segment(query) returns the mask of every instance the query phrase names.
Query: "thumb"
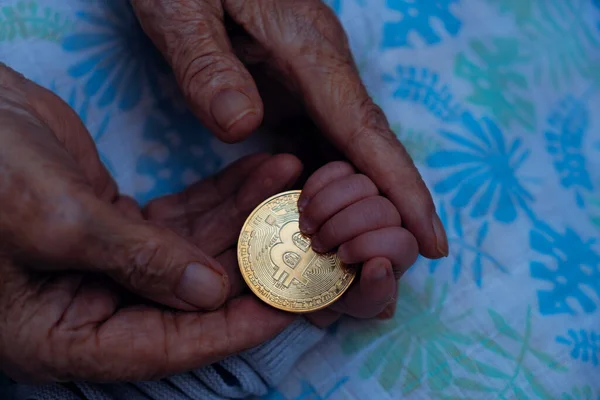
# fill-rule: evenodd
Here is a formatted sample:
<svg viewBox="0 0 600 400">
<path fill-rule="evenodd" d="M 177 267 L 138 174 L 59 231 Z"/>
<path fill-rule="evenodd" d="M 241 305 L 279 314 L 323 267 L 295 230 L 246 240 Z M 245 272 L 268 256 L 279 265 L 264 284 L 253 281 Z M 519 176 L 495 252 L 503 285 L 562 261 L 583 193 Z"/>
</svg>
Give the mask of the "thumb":
<svg viewBox="0 0 600 400">
<path fill-rule="evenodd" d="M 124 286 L 140 295 L 163 304 L 182 309 L 191 309 L 212 310 L 221 306 L 227 299 L 229 292 L 229 280 L 222 266 L 191 243 L 168 229 L 159 227 L 145 221 L 133 220 L 123 217 L 121 213 L 111 209 L 104 212 L 96 217 L 90 233 L 91 240 L 83 260 L 91 267 L 107 273 Z M 103 203 L 102 208 L 108 208 Z"/>
<path fill-rule="evenodd" d="M 177 1 L 165 0 L 132 0 L 131 2 L 143 29 L 158 48 L 172 67 L 179 85 L 192 111 L 199 117 L 203 124 L 222 140 L 228 142 L 236 142 L 245 138 L 261 124 L 263 116 L 263 105 L 253 78 L 233 52 L 224 24 L 224 12 L 220 1 L 198 0 Z"/>
<path fill-rule="evenodd" d="M 168 229 L 134 218 L 128 218 L 117 209 L 103 202 L 90 193 L 70 204 L 68 210 L 54 210 L 53 214 L 70 217 L 41 223 L 28 238 L 30 249 L 23 248 L 21 254 L 27 254 L 28 264 L 35 268 L 92 271 L 106 274 L 131 291 L 150 300 L 172 307 L 184 310 L 212 310 L 220 307 L 228 297 L 230 288 L 229 280 L 222 266 L 191 243 Z M 31 260 L 30 254 L 36 254 L 36 260 Z"/>
</svg>

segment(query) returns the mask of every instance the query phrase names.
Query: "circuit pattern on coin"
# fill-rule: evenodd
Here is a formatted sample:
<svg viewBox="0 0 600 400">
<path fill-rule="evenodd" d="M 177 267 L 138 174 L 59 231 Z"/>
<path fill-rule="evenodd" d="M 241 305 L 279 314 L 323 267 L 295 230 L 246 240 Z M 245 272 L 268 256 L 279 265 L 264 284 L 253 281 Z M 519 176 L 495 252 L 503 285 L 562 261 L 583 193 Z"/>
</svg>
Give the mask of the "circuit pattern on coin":
<svg viewBox="0 0 600 400">
<path fill-rule="evenodd" d="M 301 191 L 290 191 L 273 196 L 258 206 L 248 218 L 242 229 L 238 243 L 238 261 L 242 275 L 248 286 L 259 298 L 272 306 L 289 312 L 302 313 L 313 311 L 326 307 L 336 301 L 351 284 L 355 276 L 355 270 L 343 264 L 336 254 L 319 254 L 313 251 L 310 244 L 310 239 L 301 233 L 299 227 L 299 215 L 297 204 Z"/>
</svg>

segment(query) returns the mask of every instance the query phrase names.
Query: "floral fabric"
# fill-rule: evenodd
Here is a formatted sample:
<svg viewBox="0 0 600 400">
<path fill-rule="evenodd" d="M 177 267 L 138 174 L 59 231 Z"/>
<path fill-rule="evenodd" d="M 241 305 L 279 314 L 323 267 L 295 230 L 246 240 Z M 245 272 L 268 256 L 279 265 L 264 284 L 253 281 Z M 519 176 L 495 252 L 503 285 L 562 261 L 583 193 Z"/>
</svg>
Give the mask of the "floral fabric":
<svg viewBox="0 0 600 400">
<path fill-rule="evenodd" d="M 567 399 L 600 399 L 600 309 L 600 169 L 600 7 L 599 0 L 327 0 L 346 26 L 358 66 L 371 94 L 387 114 L 395 130 L 412 155 L 433 193 L 449 235 L 450 257 L 438 261 L 420 260 L 401 281 L 397 316 L 392 321 L 376 323 L 344 320 L 330 330 L 323 343 L 305 356 L 285 382 L 264 399 Z M 125 0 L 50 0 L 44 1 L 0 0 L 0 59 L 62 97 L 78 112 L 96 141 L 104 161 L 124 190 L 143 202 L 181 188 L 260 146 L 259 142 L 236 147 L 218 143 L 184 108 L 168 69 L 139 28 Z"/>
</svg>

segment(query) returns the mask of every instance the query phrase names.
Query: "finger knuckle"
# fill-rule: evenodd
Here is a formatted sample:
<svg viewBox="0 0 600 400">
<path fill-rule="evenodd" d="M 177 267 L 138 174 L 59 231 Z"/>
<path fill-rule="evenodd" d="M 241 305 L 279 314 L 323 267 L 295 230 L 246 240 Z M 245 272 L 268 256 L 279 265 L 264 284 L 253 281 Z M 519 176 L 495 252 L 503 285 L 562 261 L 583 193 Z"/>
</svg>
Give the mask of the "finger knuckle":
<svg viewBox="0 0 600 400">
<path fill-rule="evenodd" d="M 330 183 L 338 179 L 345 178 L 354 172 L 354 167 L 349 163 L 342 161 L 335 161 L 329 163 L 323 167 L 319 168 L 308 180 L 305 186 L 304 191 L 312 196 L 316 195 L 318 191 L 319 191 L 325 187 Z"/>
<path fill-rule="evenodd" d="M 164 272 L 169 264 L 168 255 L 161 243 L 154 241 L 148 241 L 137 246 L 132 246 L 129 251 L 129 260 L 126 264 L 126 268 L 122 271 L 117 271 L 117 273 L 122 274 L 123 281 L 130 288 L 140 292 L 146 291 L 152 288 L 160 287 L 164 285 Z"/>
<path fill-rule="evenodd" d="M 374 130 L 378 130 L 382 131 L 389 132 L 389 126 L 388 121 L 382 109 L 377 105 L 373 102 L 370 97 L 362 102 L 360 109 L 363 110 L 361 121 L 361 125 L 370 128 Z"/>
<path fill-rule="evenodd" d="M 340 229 L 340 225 L 344 222 L 336 218 L 334 218 L 326 223 L 322 231 L 319 235 L 321 242 L 324 246 L 329 248 L 332 242 L 335 242 L 336 238 L 339 238 L 342 232 Z"/>
<path fill-rule="evenodd" d="M 408 268 L 414 264 L 418 257 L 419 253 L 419 248 L 415 237 L 408 231 L 400 227 L 396 227 L 387 232 L 388 236 L 385 241 L 388 255 L 393 262 L 393 270 L 396 278 L 399 278 Z"/>
<path fill-rule="evenodd" d="M 327 167 L 328 168 L 340 175 L 341 175 L 354 172 L 354 167 L 349 162 L 343 161 L 334 161 L 330 163 L 329 163 Z"/>
<path fill-rule="evenodd" d="M 426 184 L 417 168 L 411 163 L 400 170 L 387 181 L 381 185 L 381 192 L 394 199 L 407 198 L 406 194 L 410 193 L 412 197 L 417 197 L 418 201 L 415 205 L 424 213 L 433 213 L 435 209 L 434 203 Z"/>
<path fill-rule="evenodd" d="M 338 50 L 344 50 L 348 48 L 348 39 L 345 31 L 342 25 L 333 11 L 321 2 L 310 1 L 299 3 L 303 6 L 290 7 L 288 13 L 292 22 L 288 27 L 293 28 L 291 32 L 298 32 L 304 41 L 313 45 L 318 44 L 321 46 L 328 44 Z M 298 41 L 296 36 L 288 36 L 291 39 L 289 44 L 293 44 Z"/>
<path fill-rule="evenodd" d="M 38 222 L 35 229 L 31 231 L 34 236 L 33 243 L 38 243 L 48 255 L 56 254 L 57 255 L 68 254 L 68 252 L 80 249 L 82 244 L 87 239 L 87 228 L 91 219 L 89 211 L 79 200 L 76 194 L 56 197 L 50 196 L 46 199 L 46 205 L 39 210 L 39 215 L 35 215 Z"/>
<path fill-rule="evenodd" d="M 389 224 L 395 222 L 394 219 L 395 215 L 397 212 L 394 206 L 391 201 L 386 198 L 382 196 L 374 196 L 368 200 L 366 209 L 368 210 L 369 215 L 369 219 L 376 221 L 382 224 Z"/>
<path fill-rule="evenodd" d="M 196 96 L 198 93 L 227 85 L 231 85 L 230 78 L 232 72 L 244 72 L 237 68 L 230 56 L 215 49 L 215 50 L 206 51 L 183 63 L 185 66 L 180 74 L 181 85 L 185 96 L 189 98 Z"/>
<path fill-rule="evenodd" d="M 388 121 L 382 109 L 373 102 L 371 98 L 366 98 L 358 107 L 361 116 L 359 122 L 358 127 L 348 135 L 346 142 L 344 145 L 346 149 L 361 147 L 363 143 L 367 144 L 371 142 L 375 139 L 379 139 L 383 138 L 387 144 L 391 144 L 396 147 L 399 143 L 395 135 L 391 132 Z"/>
<path fill-rule="evenodd" d="M 354 172 L 354 167 L 350 163 L 343 161 L 334 161 L 321 168 L 315 175 L 320 184 L 324 184 L 329 183 L 329 181 L 333 179 L 337 179 L 346 177 Z"/>
<path fill-rule="evenodd" d="M 350 58 L 348 39 L 345 31 L 342 25 L 331 9 L 320 1 L 313 0 L 309 1 L 293 2 L 293 6 L 287 1 L 238 2 L 227 6 L 228 11 L 236 21 L 240 23 L 247 31 L 266 47 L 272 50 L 277 46 L 279 54 L 298 55 L 322 55 L 324 48 L 334 49 L 329 54 L 336 54 L 345 58 Z"/>
<path fill-rule="evenodd" d="M 416 261 L 419 255 L 419 246 L 417 240 L 414 235 L 413 235 L 407 231 L 404 231 L 405 241 L 405 246 L 407 253 L 407 267 L 413 265 Z"/>
<path fill-rule="evenodd" d="M 363 174 L 356 174 L 354 179 L 355 181 L 356 190 L 362 193 L 369 194 L 376 194 L 378 190 L 376 186 L 372 180 L 367 176 Z"/>
</svg>

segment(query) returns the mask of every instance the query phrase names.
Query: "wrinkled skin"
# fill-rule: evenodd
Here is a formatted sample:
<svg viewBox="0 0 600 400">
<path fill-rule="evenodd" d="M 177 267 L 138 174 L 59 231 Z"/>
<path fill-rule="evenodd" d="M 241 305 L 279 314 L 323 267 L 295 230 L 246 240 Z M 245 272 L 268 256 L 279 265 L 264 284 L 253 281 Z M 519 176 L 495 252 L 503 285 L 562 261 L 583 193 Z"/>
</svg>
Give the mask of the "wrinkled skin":
<svg viewBox="0 0 600 400">
<path fill-rule="evenodd" d="M 321 226 L 322 235 L 313 235 L 313 246 L 320 241 L 324 243 L 320 251 L 324 252 L 339 248 L 343 261 L 361 267 L 359 279 L 340 299 L 327 309 L 305 315 L 308 320 L 319 327 L 326 327 L 343 314 L 359 318 L 371 318 L 379 314 L 380 318 L 389 318 L 394 311 L 387 306 L 394 305 L 397 294 L 397 279 L 415 260 L 418 254 L 418 247 L 413 236 L 402 228 L 399 214 L 391 202 L 377 193 L 374 183 L 363 175 L 355 173 L 350 164 L 333 162 L 326 165 L 313 174 L 305 185 L 303 192 L 315 195 L 315 200 L 306 207 L 306 213 L 315 223 L 314 227 Z M 210 180 L 196 184 L 179 194 L 164 197 L 153 202 L 143 212 L 131 205 L 132 215 L 146 218 L 170 229 L 213 254 L 218 243 L 224 243 L 215 250 L 224 257 L 231 286 L 231 293 L 235 296 L 248 291 L 237 270 L 235 245 L 243 220 L 224 218 L 232 205 L 212 203 L 207 196 L 211 187 Z M 277 182 L 292 174 L 297 177 L 301 170 L 299 161 L 291 155 L 282 155 L 271 157 L 271 161 L 260 163 L 269 156 L 259 154 L 232 164 L 222 175 L 221 181 L 228 181 L 246 171 L 256 169 L 255 176 L 268 176 L 264 182 Z M 338 195 L 334 198 L 330 197 L 326 207 L 320 207 L 318 201 L 321 195 L 327 196 L 331 189 Z M 251 179 L 246 185 L 247 192 L 266 184 Z M 256 191 L 266 198 L 266 191 Z M 281 178 L 275 179 L 279 174 L 283 174 Z"/>
<path fill-rule="evenodd" d="M 251 296 L 239 296 L 240 284 L 231 250 L 240 227 L 248 213 L 266 197 L 287 188 L 300 174 L 301 165 L 293 156 L 253 157 L 241 161 L 196 189 L 203 196 L 189 195 L 179 208 L 158 201 L 149 206 L 149 214 L 176 217 L 183 207 L 200 220 L 213 221 L 195 232 L 194 240 L 187 240 L 170 229 L 143 220 L 135 202 L 119 196 L 115 185 L 99 161 L 93 142 L 72 110 L 52 94 L 0 65 L 0 268 L 0 368 L 19 381 L 39 382 L 73 380 L 109 381 L 150 379 L 202 366 L 266 341 L 284 328 L 294 318 L 264 305 Z M 198 262 L 221 275 L 220 295 L 206 303 L 207 294 L 196 288 L 195 298 L 178 287 L 185 279 L 185 265 Z M 174 311 L 157 303 L 188 311 Z M 205 248 L 201 250 L 193 244 L 201 241 Z M 202 308 L 217 310 L 202 312 Z"/>
<path fill-rule="evenodd" d="M 0 322 L 0 367 L 17 380 L 34 382 L 74 380 L 107 381 L 151 379 L 205 365 L 265 341 L 281 331 L 294 318 L 266 306 L 243 292 L 232 253 L 237 231 L 245 216 L 264 198 L 288 187 L 300 173 L 299 160 L 289 156 L 254 156 L 180 195 L 154 201 L 143 213 L 131 199 L 123 198 L 100 162 L 90 136 L 72 110 L 55 96 L 0 65 Z M 286 118 L 309 118 L 358 170 L 365 174 L 391 203 L 400 217 L 404 244 L 409 244 L 408 234 L 415 237 L 422 255 L 434 258 L 447 254 L 447 242 L 429 193 L 405 150 L 392 133 L 384 116 L 369 98 L 357 74 L 342 29 L 330 11 L 317 0 L 244 0 L 146 1 L 131 1 L 142 25 L 173 68 L 191 109 L 220 138 L 231 143 L 245 138 L 263 121 L 275 124 Z M 357 316 L 392 315 L 395 277 L 413 255 L 408 250 L 399 263 L 397 253 L 365 259 L 360 280 L 335 307 L 309 316 L 311 322 L 324 327 L 343 312 Z M 389 271 L 384 280 L 376 279 L 382 270 Z M 312 235 L 328 236 L 318 229 Z M 311 219 L 309 211 L 300 218 Z M 357 257 L 351 250 L 344 256 Z"/>
<path fill-rule="evenodd" d="M 413 236 L 401 226 L 401 219 L 396 209 L 390 201 L 378 193 L 374 183 L 364 175 L 356 173 L 349 163 L 333 162 L 327 164 L 312 174 L 304 186 L 300 202 L 303 206 L 303 213 L 311 225 L 309 230 L 312 234 L 313 248 L 322 252 L 338 249 L 341 259 L 348 264 L 361 266 L 360 277 L 343 297 L 328 308 L 305 316 L 315 325 L 324 327 L 334 322 L 340 315 L 344 314 L 359 318 L 371 318 L 379 314 L 382 319 L 392 317 L 397 295 L 397 279 L 413 264 L 418 254 L 418 246 Z M 243 221 L 223 220 L 218 211 L 230 208 L 228 204 L 217 206 L 206 202 L 207 182 L 201 182 L 181 193 L 154 201 L 145 211 L 145 216 L 151 220 L 169 228 L 196 243 L 206 251 L 214 252 L 213 247 L 223 236 L 227 245 L 234 246 Z M 256 168 L 264 155 L 257 155 L 249 160 L 233 164 L 227 170 L 240 171 Z M 240 275 L 228 270 L 233 292 L 237 294 L 244 288 Z M 300 168 L 292 168 L 294 157 L 281 155 L 274 160 L 288 159 L 289 169 L 299 172 Z M 235 264 L 235 252 L 232 248 L 227 253 L 228 264 Z M 268 167 L 278 167 L 272 163 L 267 163 Z M 236 227 L 231 231 L 225 226 Z M 141 217 L 141 211 L 133 214 Z"/>
<path fill-rule="evenodd" d="M 247 136 L 263 122 L 275 124 L 289 118 L 310 120 L 350 163 L 374 182 L 381 193 L 391 201 L 401 215 L 403 226 L 416 238 L 421 254 L 432 259 L 448 255 L 448 245 L 445 231 L 435 210 L 431 196 L 407 152 L 390 129 L 385 116 L 368 95 L 356 70 L 342 26 L 328 7 L 318 0 L 130 0 L 142 27 L 173 68 L 179 84 L 192 110 L 217 137 L 228 142 L 238 142 Z M 289 129 L 279 129 L 283 134 L 288 133 Z"/>
<path fill-rule="evenodd" d="M 236 162 L 217 175 L 192 186 L 181 193 L 157 199 L 141 210 L 134 200 L 119 195 L 115 184 L 100 162 L 92 140 L 75 113 L 56 96 L 0 64 L 0 256 L 0 368 L 18 381 L 35 382 L 79 380 L 98 381 L 146 380 L 198 368 L 271 339 L 295 318 L 266 306 L 247 293 L 240 277 L 235 254 L 236 240 L 245 218 L 265 198 L 290 188 L 303 170 L 300 161 L 292 155 L 253 155 Z M 399 258 L 409 265 L 416 254 L 416 244 L 410 256 L 391 249 L 359 255 L 355 262 L 364 263 L 360 279 L 334 307 L 306 316 L 313 323 L 324 328 L 344 313 L 359 317 L 372 317 L 382 311 L 396 296 L 395 268 Z M 186 275 L 186 265 L 200 264 L 220 277 L 218 285 L 207 285 Z M 328 171 L 337 170 L 335 162 L 319 170 L 307 183 L 308 193 L 319 193 L 325 180 L 336 180 Z M 372 211 L 368 205 L 356 207 L 356 214 L 361 220 Z M 357 192 L 352 203 L 374 194 Z M 357 235 L 371 231 L 373 226 L 360 226 Z M 349 165 L 343 163 L 347 175 L 357 176 Z M 390 205 L 386 212 L 393 217 L 398 212 Z M 338 214 L 330 209 L 332 219 Z"/>
</svg>

